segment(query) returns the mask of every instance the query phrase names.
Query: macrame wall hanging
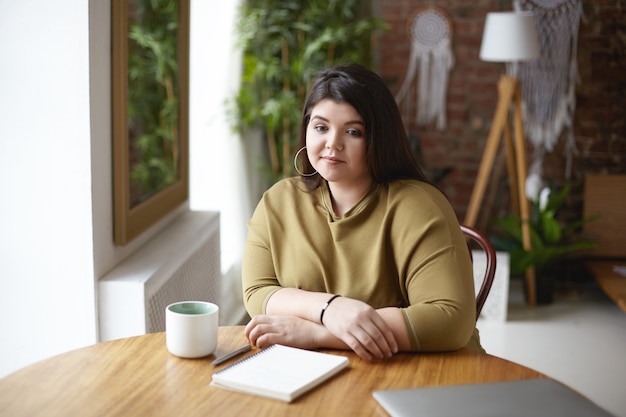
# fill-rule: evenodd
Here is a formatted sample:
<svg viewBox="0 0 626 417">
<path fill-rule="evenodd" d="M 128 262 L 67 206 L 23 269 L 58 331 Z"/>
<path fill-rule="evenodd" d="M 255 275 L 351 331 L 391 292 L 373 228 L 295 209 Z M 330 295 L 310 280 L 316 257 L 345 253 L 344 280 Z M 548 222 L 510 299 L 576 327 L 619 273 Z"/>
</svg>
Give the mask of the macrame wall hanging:
<svg viewBox="0 0 626 417">
<path fill-rule="evenodd" d="M 395 98 L 408 125 L 414 116 L 417 125 L 426 125 L 435 121 L 437 129 L 443 130 L 446 126 L 446 100 L 449 72 L 455 62 L 451 49 L 452 26 L 447 15 L 442 9 L 435 7 L 427 7 L 416 11 L 408 22 L 407 29 L 411 43 L 411 52 L 406 76 L 400 89 Z"/>
<path fill-rule="evenodd" d="M 512 69 L 520 82 L 522 102 L 522 110 L 526 135 L 534 147 L 534 152 L 528 174 L 541 177 L 543 158 L 546 152 L 552 152 L 563 130 L 567 128 L 566 139 L 566 177 L 570 178 L 572 159 L 577 152 L 573 131 L 573 118 L 576 104 L 575 97 L 575 86 L 578 81 L 577 58 L 577 50 L 579 23 L 582 17 L 582 0 L 512 0 L 515 10 L 532 11 L 535 17 L 540 44 L 541 56 L 538 60 L 518 63 Z"/>
</svg>

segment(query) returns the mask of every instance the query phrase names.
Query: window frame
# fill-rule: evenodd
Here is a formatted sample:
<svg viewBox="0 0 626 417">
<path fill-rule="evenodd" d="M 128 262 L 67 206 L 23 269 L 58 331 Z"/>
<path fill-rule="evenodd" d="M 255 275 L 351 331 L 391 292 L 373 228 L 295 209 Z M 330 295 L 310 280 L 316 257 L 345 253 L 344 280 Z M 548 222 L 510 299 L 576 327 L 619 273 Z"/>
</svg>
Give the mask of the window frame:
<svg viewBox="0 0 626 417">
<path fill-rule="evenodd" d="M 189 38 L 190 29 L 189 0 L 178 0 L 178 71 L 179 94 L 178 105 L 178 126 L 180 157 L 178 179 L 172 184 L 156 193 L 134 207 L 130 207 L 129 143 L 127 106 L 128 85 L 128 4 L 130 0 L 112 0 L 112 71 L 113 175 L 113 239 L 116 246 L 124 246 L 188 200 L 189 194 Z"/>
</svg>

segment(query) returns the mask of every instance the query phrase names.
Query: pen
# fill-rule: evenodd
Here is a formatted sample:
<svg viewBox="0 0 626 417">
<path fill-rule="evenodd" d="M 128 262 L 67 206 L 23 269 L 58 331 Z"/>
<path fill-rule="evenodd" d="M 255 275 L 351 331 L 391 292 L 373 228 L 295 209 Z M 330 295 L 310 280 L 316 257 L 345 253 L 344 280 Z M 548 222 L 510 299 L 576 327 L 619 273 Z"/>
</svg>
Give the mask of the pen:
<svg viewBox="0 0 626 417">
<path fill-rule="evenodd" d="M 241 347 L 231 352 L 217 358 L 212 362 L 212 365 L 218 365 L 236 356 L 251 350 L 251 346 L 248 344 L 246 345 Z"/>
</svg>

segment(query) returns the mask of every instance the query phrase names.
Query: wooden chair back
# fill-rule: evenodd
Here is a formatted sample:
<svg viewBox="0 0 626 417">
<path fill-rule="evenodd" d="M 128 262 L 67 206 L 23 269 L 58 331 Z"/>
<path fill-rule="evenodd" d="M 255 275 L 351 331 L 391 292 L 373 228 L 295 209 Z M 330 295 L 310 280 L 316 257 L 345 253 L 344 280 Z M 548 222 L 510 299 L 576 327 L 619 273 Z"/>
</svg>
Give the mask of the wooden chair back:
<svg viewBox="0 0 626 417">
<path fill-rule="evenodd" d="M 484 275 L 480 289 L 476 297 L 476 318 L 477 320 L 491 289 L 495 275 L 496 269 L 496 255 L 495 250 L 487 237 L 481 232 L 469 226 L 461 225 L 461 229 L 463 233 L 468 239 L 468 247 L 470 251 L 470 257 L 472 253 L 470 245 L 472 241 L 478 244 L 485 254 L 486 258 L 486 266 Z"/>
</svg>

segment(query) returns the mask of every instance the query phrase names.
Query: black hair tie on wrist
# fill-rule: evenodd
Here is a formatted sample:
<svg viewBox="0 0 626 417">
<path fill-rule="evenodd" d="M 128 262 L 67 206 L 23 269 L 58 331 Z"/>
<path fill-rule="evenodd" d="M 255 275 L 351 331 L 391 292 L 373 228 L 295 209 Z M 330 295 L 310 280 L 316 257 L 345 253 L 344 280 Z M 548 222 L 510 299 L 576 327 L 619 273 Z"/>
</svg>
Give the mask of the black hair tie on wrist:
<svg viewBox="0 0 626 417">
<path fill-rule="evenodd" d="M 342 296 L 340 295 L 333 295 L 323 306 L 321 310 L 320 317 L 320 322 L 323 326 L 323 318 L 326 310 L 332 301 L 333 301 L 337 298 Z"/>
</svg>

